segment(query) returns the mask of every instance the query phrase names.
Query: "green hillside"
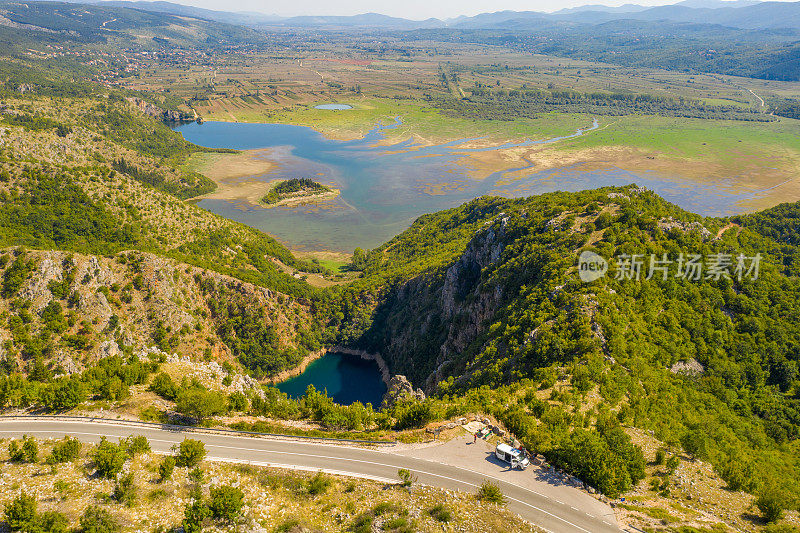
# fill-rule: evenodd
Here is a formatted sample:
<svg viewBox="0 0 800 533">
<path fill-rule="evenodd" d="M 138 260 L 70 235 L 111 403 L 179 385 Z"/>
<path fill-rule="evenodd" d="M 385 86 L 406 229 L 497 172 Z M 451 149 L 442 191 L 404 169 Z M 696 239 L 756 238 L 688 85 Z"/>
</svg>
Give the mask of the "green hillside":
<svg viewBox="0 0 800 533">
<path fill-rule="evenodd" d="M 150 48 L 157 48 L 164 45 L 215 47 L 242 43 L 263 41 L 261 33 L 243 27 L 188 17 L 182 17 L 127 8 L 56 2 L 36 2 L 28 3 L 2 2 L 0 5 L 8 22 L 0 26 L 0 51 L 24 52 L 26 45 L 33 43 L 49 43 L 60 46 L 72 44 L 101 45 L 112 43 L 127 45 L 135 43 Z"/>
<path fill-rule="evenodd" d="M 737 219 L 743 227 L 718 219 L 703 219 L 675 207 L 650 192 L 621 188 L 573 193 L 556 193 L 521 200 L 479 199 L 452 210 L 422 217 L 407 231 L 365 257 L 365 279 L 388 286 L 369 327 L 357 342 L 369 351 L 380 351 L 394 372 L 405 373 L 420 385 L 458 406 L 481 390 L 483 406 L 488 404 L 531 449 L 562 455 L 574 445 L 569 428 L 607 425 L 609 420 L 653 431 L 657 438 L 713 463 L 733 487 L 755 490 L 776 480 L 789 491 L 800 479 L 795 453 L 800 422 L 798 368 L 798 283 L 796 265 L 797 204 Z M 647 281 L 650 255 L 677 260 L 680 253 L 710 258 L 723 253 L 732 261 L 727 276 L 691 280 L 676 278 L 677 263 L 672 263 L 666 281 L 660 271 Z M 642 254 L 641 279 L 618 279 L 613 263 L 607 276 L 591 283 L 581 283 L 576 270 L 578 254 L 589 249 L 609 260 L 621 254 Z M 534 393 L 567 376 L 567 400 L 543 403 Z M 735 275 L 736 257 L 762 255 L 757 279 Z M 580 408 L 592 393 L 601 399 L 587 411 Z M 698 371 L 680 372 L 683 362 Z"/>
</svg>

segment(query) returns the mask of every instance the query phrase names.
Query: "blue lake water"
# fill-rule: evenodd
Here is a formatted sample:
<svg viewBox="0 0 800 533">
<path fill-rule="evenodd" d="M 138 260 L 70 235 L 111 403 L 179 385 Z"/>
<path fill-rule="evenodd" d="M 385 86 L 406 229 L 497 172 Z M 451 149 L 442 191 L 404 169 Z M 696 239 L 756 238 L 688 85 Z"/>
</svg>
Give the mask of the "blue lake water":
<svg viewBox="0 0 800 533">
<path fill-rule="evenodd" d="M 392 124 L 376 127 L 361 139 L 346 141 L 328 139 L 311 128 L 278 124 L 210 122 L 187 124 L 175 127 L 189 141 L 207 147 L 246 149 L 270 148 L 268 158 L 279 163 L 273 171 L 254 178 L 266 181 L 296 177 L 308 177 L 340 189 L 339 198 L 312 205 L 270 208 L 219 199 L 203 199 L 198 203 L 201 207 L 271 234 L 293 249 L 351 251 L 357 247 L 374 248 L 404 230 L 420 215 L 456 206 L 482 195 L 490 194 L 511 197 L 527 196 L 555 191 L 575 191 L 611 185 L 637 184 L 653 190 L 668 200 L 688 210 L 704 215 L 723 215 L 738 212 L 737 204 L 758 194 L 738 192 L 733 180 L 709 180 L 703 183 L 662 176 L 647 171 L 635 172 L 612 168 L 586 170 L 580 165 L 534 172 L 508 183 L 502 183 L 505 174 L 519 169 L 497 172 L 481 180 L 470 177 L 465 166 L 457 162 L 470 152 L 491 150 L 496 148 L 466 149 L 461 146 L 467 139 L 431 146 L 418 146 L 411 139 L 387 146 L 378 144 L 384 137 L 384 131 L 399 126 L 399 120 Z M 563 137 L 528 141 L 522 145 L 544 144 L 579 135 L 597 127 L 596 121 L 592 126 Z"/>
<path fill-rule="evenodd" d="M 302 374 L 278 384 L 277 388 L 293 398 L 301 397 L 311 383 L 318 391 L 326 390 L 329 396 L 337 403 L 344 405 L 348 405 L 358 401 L 364 404 L 371 403 L 375 409 L 380 407 L 383 395 L 387 391 L 376 362 L 363 360 L 359 357 L 334 353 L 329 353 L 310 363 Z"/>
</svg>

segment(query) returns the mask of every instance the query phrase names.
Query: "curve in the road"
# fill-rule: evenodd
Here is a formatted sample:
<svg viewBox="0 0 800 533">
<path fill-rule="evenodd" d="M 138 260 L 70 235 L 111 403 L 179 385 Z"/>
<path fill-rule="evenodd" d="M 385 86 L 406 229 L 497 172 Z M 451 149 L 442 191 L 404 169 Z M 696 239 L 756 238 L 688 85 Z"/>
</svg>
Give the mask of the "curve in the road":
<svg viewBox="0 0 800 533">
<path fill-rule="evenodd" d="M 120 438 L 141 434 L 148 438 L 154 451 L 164 453 L 186 438 L 202 440 L 207 447 L 209 460 L 249 463 L 258 465 L 309 470 L 321 470 L 329 473 L 385 481 L 396 481 L 398 469 L 405 468 L 412 471 L 420 483 L 446 489 L 473 492 L 489 477 L 500 487 L 507 499 L 509 508 L 533 524 L 552 532 L 619 533 L 619 528 L 604 517 L 595 516 L 526 488 L 512 484 L 502 479 L 458 467 L 377 450 L 337 445 L 226 435 L 138 426 L 106 421 L 9 420 L 0 420 L 0 436 L 17 437 L 25 434 L 43 438 L 60 438 L 67 434 L 88 442 L 98 442 L 101 437 Z"/>
</svg>

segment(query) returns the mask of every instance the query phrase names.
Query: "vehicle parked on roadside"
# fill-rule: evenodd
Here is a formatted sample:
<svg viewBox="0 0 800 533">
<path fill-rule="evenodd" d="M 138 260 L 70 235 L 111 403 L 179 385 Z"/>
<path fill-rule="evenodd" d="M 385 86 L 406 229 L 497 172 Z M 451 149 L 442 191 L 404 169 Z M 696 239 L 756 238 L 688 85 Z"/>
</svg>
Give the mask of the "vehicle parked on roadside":
<svg viewBox="0 0 800 533">
<path fill-rule="evenodd" d="M 499 459 L 510 464 L 512 468 L 518 468 L 521 470 L 525 470 L 530 464 L 529 458 L 520 450 L 504 443 L 501 443 L 496 446 L 495 455 Z"/>
</svg>

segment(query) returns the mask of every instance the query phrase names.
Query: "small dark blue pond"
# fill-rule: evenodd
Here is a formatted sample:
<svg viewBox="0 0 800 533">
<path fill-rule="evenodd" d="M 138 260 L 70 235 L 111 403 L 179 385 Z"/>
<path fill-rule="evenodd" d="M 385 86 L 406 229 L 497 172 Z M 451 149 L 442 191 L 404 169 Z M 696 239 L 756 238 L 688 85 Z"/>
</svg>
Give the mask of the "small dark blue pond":
<svg viewBox="0 0 800 533">
<path fill-rule="evenodd" d="M 359 357 L 335 353 L 329 353 L 310 363 L 302 374 L 278 384 L 277 388 L 293 398 L 301 397 L 311 383 L 318 391 L 327 390 L 327 394 L 337 403 L 344 405 L 349 405 L 358 401 L 364 404 L 371 403 L 376 410 L 380 406 L 386 387 L 381 378 L 381 374 L 376 362 L 364 360 Z"/>
</svg>

